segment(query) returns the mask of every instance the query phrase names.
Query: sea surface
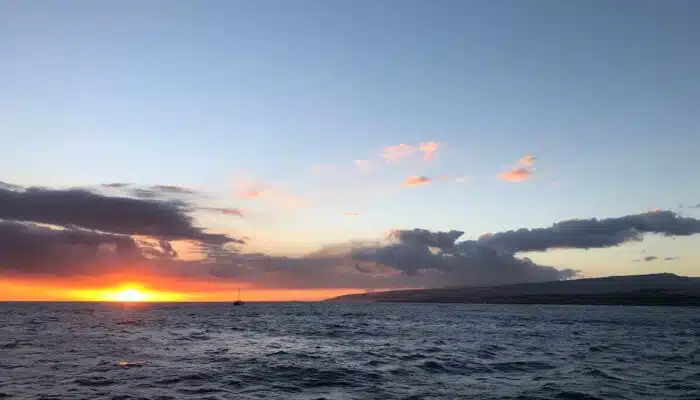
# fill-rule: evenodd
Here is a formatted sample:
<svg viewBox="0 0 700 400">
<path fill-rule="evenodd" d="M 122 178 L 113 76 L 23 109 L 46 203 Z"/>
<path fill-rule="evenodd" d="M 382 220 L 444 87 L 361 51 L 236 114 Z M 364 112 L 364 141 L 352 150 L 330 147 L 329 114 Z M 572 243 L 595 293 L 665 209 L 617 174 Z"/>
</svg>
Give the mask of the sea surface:
<svg viewBox="0 0 700 400">
<path fill-rule="evenodd" d="M 0 303 L 0 398 L 15 399 L 339 399 L 582 399 L 700 399 L 700 309 L 605 306 L 470 305 L 402 304 L 264 303 L 234 307 L 228 304 Z"/>
</svg>

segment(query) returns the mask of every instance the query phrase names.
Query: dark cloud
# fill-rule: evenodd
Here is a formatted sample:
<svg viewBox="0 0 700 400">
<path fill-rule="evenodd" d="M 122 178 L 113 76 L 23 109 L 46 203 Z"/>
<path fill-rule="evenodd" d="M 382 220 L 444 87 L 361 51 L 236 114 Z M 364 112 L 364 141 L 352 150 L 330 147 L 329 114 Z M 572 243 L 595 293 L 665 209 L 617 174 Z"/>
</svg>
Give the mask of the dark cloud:
<svg viewBox="0 0 700 400">
<path fill-rule="evenodd" d="M 205 233 L 202 229 L 193 225 L 193 221 L 189 214 L 192 208 L 182 201 L 160 201 L 108 196 L 80 189 L 56 190 L 37 188 L 28 188 L 24 190 L 0 189 L 0 219 L 31 222 L 86 229 L 125 235 L 144 235 L 166 240 L 194 240 L 222 244 L 240 240 L 221 235 Z"/>
<path fill-rule="evenodd" d="M 514 253 L 501 250 L 490 246 L 489 244 L 471 240 L 456 242 L 463 232 L 453 230 L 448 232 L 432 232 L 421 229 L 396 231 L 391 234 L 399 242 L 380 247 L 357 249 L 353 254 L 354 260 L 371 261 L 386 265 L 410 277 L 423 276 L 428 286 L 481 285 L 520 282 L 548 281 L 571 278 L 577 275 L 577 271 L 569 269 L 558 270 L 552 267 L 538 265 L 526 257 L 517 257 Z"/>
<path fill-rule="evenodd" d="M 199 207 L 198 210 L 216 213 L 226 215 L 236 216 L 243 217 L 245 214 L 243 210 L 235 208 L 227 208 L 207 207 Z"/>
<path fill-rule="evenodd" d="M 443 250 L 453 248 L 456 240 L 463 235 L 462 231 L 453 230 L 448 232 L 433 232 L 423 229 L 415 229 L 411 230 L 395 230 L 390 233 L 390 237 L 393 237 L 406 244 L 424 244 L 431 247 L 435 247 Z"/>
<path fill-rule="evenodd" d="M 9 221 L 0 221 L 0 271 L 7 273 L 48 273 L 55 275 L 97 274 L 111 268 L 116 268 L 142 261 L 144 257 L 138 245 L 131 237 L 76 229 L 54 229 L 34 224 Z"/>
<path fill-rule="evenodd" d="M 182 187 L 170 185 L 154 185 L 156 186 L 142 187 L 131 187 L 130 192 L 133 196 L 146 199 L 167 198 L 179 198 L 198 195 L 197 191 Z"/>
<path fill-rule="evenodd" d="M 163 193 L 178 194 L 184 194 L 188 195 L 197 193 L 194 190 L 178 186 L 170 185 L 157 185 L 149 187 L 151 190 L 155 190 L 159 191 Z"/>
<path fill-rule="evenodd" d="M 164 185 L 142 186 L 125 183 L 110 183 L 101 185 L 104 188 L 116 190 L 126 195 L 143 199 L 172 198 L 185 198 L 195 196 L 199 194 L 197 191 L 179 186 L 171 185 Z"/>
<path fill-rule="evenodd" d="M 699 204 L 688 206 L 688 208 L 692 208 L 695 209 L 700 208 L 700 202 Z"/>
<path fill-rule="evenodd" d="M 4 182 L 0 181 L 0 189 L 13 190 L 21 190 L 22 188 L 21 186 Z"/>
<path fill-rule="evenodd" d="M 493 247 L 513 252 L 544 251 L 554 248 L 578 248 L 583 249 L 613 247 L 631 241 L 641 241 L 644 233 L 653 233 L 668 236 L 685 236 L 700 233 L 700 220 L 692 218 L 682 217 L 670 211 L 654 211 L 645 213 L 614 218 L 601 219 L 569 220 L 556 223 L 546 228 L 522 229 L 503 232 L 481 237 L 479 241 L 488 244 Z"/>
<path fill-rule="evenodd" d="M 42 188 L 27 188 L 5 184 L 0 187 L 0 271 L 12 273 L 64 275 L 77 274 L 97 274 L 113 268 L 133 267 L 147 265 L 163 265 L 162 260 L 175 262 L 178 255 L 169 241 L 176 240 L 188 240 L 206 247 L 213 254 L 216 248 L 227 252 L 230 244 L 242 244 L 242 240 L 219 234 L 211 234 L 196 226 L 189 214 L 197 207 L 180 200 L 148 200 L 106 195 L 82 189 L 57 190 Z M 154 240 L 134 240 L 135 235 L 149 237 Z M 109 184 L 113 188 L 124 188 L 125 184 Z"/>
<path fill-rule="evenodd" d="M 647 256 L 641 259 L 636 259 L 632 261 L 636 262 L 648 262 L 660 260 L 659 257 L 655 256 Z M 680 259 L 680 257 L 675 256 L 672 256 L 668 257 L 664 257 L 663 260 L 666 261 L 670 261 Z"/>
<path fill-rule="evenodd" d="M 57 190 L 3 186 L 0 190 L 0 272 L 70 276 L 70 274 L 96 274 L 125 267 L 142 268 L 158 274 L 183 278 L 233 280 L 270 288 L 387 288 L 465 286 L 558 280 L 575 277 L 578 272 L 571 269 L 540 265 L 520 253 L 561 247 L 596 248 L 616 246 L 631 240 L 641 240 L 644 233 L 654 233 L 672 236 L 689 235 L 700 232 L 700 220 L 681 217 L 666 210 L 617 218 L 563 221 L 546 228 L 517 230 L 485 235 L 476 240 L 458 241 L 463 233 L 457 230 L 435 232 L 423 229 L 394 230 L 386 241 L 362 241 L 331 245 L 301 257 L 284 257 L 258 253 L 247 253 L 235 246 L 243 241 L 223 235 L 210 234 L 194 224 L 190 214 L 198 210 L 236 214 L 233 210 L 196 206 L 183 200 L 160 200 L 110 196 L 83 190 Z M 198 260 L 181 259 L 169 241 L 181 239 L 191 240 L 202 258 Z M 62 227 L 56 229 L 41 224 Z M 149 237 L 145 241 L 135 236 Z"/>
</svg>

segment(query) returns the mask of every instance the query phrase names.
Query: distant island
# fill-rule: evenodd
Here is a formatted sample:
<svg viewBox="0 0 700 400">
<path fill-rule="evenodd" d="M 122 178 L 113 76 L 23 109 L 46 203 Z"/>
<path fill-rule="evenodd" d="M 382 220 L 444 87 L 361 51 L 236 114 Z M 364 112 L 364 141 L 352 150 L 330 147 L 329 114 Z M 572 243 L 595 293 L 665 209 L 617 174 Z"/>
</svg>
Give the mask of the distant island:
<svg viewBox="0 0 700 400">
<path fill-rule="evenodd" d="M 637 305 L 660 306 L 700 306 L 700 278 L 684 277 L 669 273 L 644 275 L 618 276 L 599 278 L 489 286 L 427 289 L 398 290 L 345 295 L 325 300 L 335 302 L 393 302 L 438 303 L 505 304 L 545 304 L 578 305 Z"/>
</svg>

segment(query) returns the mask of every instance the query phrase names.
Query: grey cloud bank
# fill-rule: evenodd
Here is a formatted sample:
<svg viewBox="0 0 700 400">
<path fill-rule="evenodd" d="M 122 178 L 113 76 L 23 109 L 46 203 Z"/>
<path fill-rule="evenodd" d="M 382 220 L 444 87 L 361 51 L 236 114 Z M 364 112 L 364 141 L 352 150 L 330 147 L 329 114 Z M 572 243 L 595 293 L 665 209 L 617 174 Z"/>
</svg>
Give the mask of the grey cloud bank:
<svg viewBox="0 0 700 400">
<path fill-rule="evenodd" d="M 200 209 L 242 217 L 240 210 L 207 208 L 192 202 L 193 191 L 172 186 L 155 186 L 148 188 L 151 192 L 168 194 L 161 196 L 140 196 L 132 191 L 130 196 L 113 196 L 84 189 L 59 190 L 42 188 L 26 188 L 9 184 L 0 184 L 0 270 L 17 274 L 38 274 L 62 276 L 97 274 L 117 268 L 128 262 L 159 274 L 194 279 L 200 278 L 243 281 L 269 288 L 395 288 L 487 285 L 569 279 L 577 276 L 577 270 L 536 264 L 521 253 L 559 248 L 607 248 L 642 239 L 645 234 L 684 236 L 700 233 L 700 220 L 681 216 L 669 211 L 658 211 L 612 218 L 560 221 L 546 228 L 521 229 L 484 235 L 476 240 L 458 241 L 464 232 L 457 230 L 435 232 L 423 229 L 396 230 L 384 241 L 356 242 L 325 247 L 303 257 L 281 257 L 267 254 L 242 252 L 236 245 L 244 244 L 243 240 L 225 235 L 209 233 L 195 223 L 192 213 Z M 192 241 L 203 258 L 199 260 L 186 260 L 179 258 L 170 241 Z M 109 190 L 133 190 L 131 186 L 124 184 L 102 185 Z M 138 241 L 136 236 L 149 236 L 153 242 Z"/>
</svg>

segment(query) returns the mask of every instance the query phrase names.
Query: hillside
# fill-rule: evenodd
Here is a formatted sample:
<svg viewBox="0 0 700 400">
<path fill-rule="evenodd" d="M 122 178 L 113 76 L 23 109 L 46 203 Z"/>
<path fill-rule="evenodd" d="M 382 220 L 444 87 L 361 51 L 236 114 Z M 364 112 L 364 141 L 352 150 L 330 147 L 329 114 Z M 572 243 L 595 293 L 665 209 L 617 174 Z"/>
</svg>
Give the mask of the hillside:
<svg viewBox="0 0 700 400">
<path fill-rule="evenodd" d="M 435 303 L 481 303 L 504 304 L 567 304 L 676 305 L 700 306 L 700 278 L 691 278 L 665 273 L 660 274 L 621 276 L 563 281 L 515 284 L 498 286 L 403 290 L 356 294 L 341 296 L 327 300 L 338 302 L 404 302 Z"/>
</svg>

